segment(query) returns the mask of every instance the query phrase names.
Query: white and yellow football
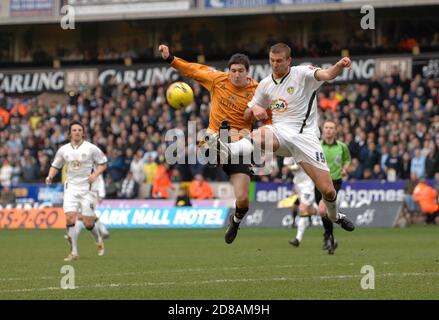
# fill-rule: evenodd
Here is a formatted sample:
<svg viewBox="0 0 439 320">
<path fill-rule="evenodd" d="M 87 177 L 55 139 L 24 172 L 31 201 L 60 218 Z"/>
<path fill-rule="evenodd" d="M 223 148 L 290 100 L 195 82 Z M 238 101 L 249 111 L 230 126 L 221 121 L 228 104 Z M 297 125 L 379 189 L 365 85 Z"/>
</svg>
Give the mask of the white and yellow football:
<svg viewBox="0 0 439 320">
<path fill-rule="evenodd" d="M 184 82 L 176 82 L 171 84 L 168 88 L 166 92 L 166 98 L 168 102 L 173 108 L 178 109 L 183 108 L 187 106 L 194 100 L 194 96 L 192 88 L 188 84 Z"/>
</svg>

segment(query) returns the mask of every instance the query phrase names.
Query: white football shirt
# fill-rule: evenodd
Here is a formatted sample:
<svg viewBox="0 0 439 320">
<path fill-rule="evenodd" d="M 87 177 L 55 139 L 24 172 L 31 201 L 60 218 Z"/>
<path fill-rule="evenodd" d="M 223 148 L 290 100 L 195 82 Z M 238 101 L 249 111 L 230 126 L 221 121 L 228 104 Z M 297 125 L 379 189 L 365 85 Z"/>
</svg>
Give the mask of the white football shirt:
<svg viewBox="0 0 439 320">
<path fill-rule="evenodd" d="M 88 177 L 93 171 L 96 165 L 101 165 L 107 163 L 107 158 L 103 152 L 98 147 L 91 143 L 84 141 L 79 146 L 75 147 L 70 143 L 64 145 L 58 150 L 51 165 L 60 171 L 65 163 L 67 167 L 67 178 L 65 184 L 65 189 L 86 190 L 90 190 L 97 191 L 98 184 L 95 182 L 92 187 L 88 182 Z"/>
<path fill-rule="evenodd" d="M 316 92 L 323 82 L 316 79 L 314 74 L 319 69 L 311 66 L 296 66 L 290 68 L 289 73 L 279 80 L 274 79 L 272 74 L 263 79 L 259 84 L 253 98 L 247 105 L 251 108 L 258 105 L 264 108 L 270 108 L 272 111 L 272 122 L 274 127 L 277 124 L 286 125 L 298 133 L 319 133 L 317 117 L 317 111 Z"/>
</svg>

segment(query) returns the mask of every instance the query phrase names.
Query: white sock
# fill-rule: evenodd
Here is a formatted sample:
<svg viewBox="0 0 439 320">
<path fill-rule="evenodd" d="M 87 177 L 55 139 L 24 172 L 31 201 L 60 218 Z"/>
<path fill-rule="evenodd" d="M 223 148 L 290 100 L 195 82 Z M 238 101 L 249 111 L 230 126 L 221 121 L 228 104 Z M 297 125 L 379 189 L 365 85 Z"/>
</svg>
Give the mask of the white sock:
<svg viewBox="0 0 439 320">
<path fill-rule="evenodd" d="M 67 227 L 67 235 L 71 238 L 72 248 L 71 254 L 74 255 L 78 255 L 77 241 L 78 237 L 75 226 L 70 226 L 72 227 Z"/>
<path fill-rule="evenodd" d="M 244 138 L 240 140 L 229 144 L 231 156 L 233 157 L 244 156 L 250 156 L 253 152 L 254 148 L 252 143 L 249 139 L 245 138 Z"/>
<path fill-rule="evenodd" d="M 96 224 L 96 222 L 93 227 L 94 228 L 90 230 L 90 231 L 94 238 L 96 242 L 97 243 L 102 241 L 102 239 L 98 228 Z"/>
<path fill-rule="evenodd" d="M 77 236 L 78 238 L 79 236 L 79 235 L 83 226 L 83 223 L 81 221 L 77 220 L 74 229 L 75 227 L 75 229 Z"/>
<path fill-rule="evenodd" d="M 301 242 L 305 231 L 308 225 L 309 220 L 308 217 L 299 217 L 299 219 L 298 223 L 296 239 L 300 241 L 298 242 Z"/>
<path fill-rule="evenodd" d="M 327 209 L 327 214 L 329 218 L 332 222 L 334 222 L 338 219 L 337 206 L 337 197 L 332 201 L 328 201 L 327 199 L 323 198 L 323 201 Z"/>
<path fill-rule="evenodd" d="M 96 225 L 99 230 L 101 236 L 102 236 L 109 233 L 106 227 L 103 223 L 99 220 L 95 222 Z"/>
</svg>

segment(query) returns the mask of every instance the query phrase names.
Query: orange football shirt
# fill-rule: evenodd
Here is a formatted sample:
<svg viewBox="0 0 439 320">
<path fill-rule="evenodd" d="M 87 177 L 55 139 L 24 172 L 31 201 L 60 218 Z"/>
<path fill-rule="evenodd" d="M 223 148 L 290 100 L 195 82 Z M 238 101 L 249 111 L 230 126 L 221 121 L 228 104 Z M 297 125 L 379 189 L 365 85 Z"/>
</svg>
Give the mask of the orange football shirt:
<svg viewBox="0 0 439 320">
<path fill-rule="evenodd" d="M 180 58 L 175 57 L 171 65 L 183 75 L 197 81 L 211 93 L 211 106 L 208 129 L 217 132 L 223 120 L 227 120 L 235 133 L 231 133 L 232 139 L 236 140 L 236 133 L 244 129 L 249 133 L 252 128 L 252 124 L 246 122 L 243 117 L 247 104 L 253 97 L 258 84 L 255 80 L 248 78 L 247 84 L 244 88 L 240 88 L 233 85 L 229 78 L 227 73 L 215 70 L 214 68 L 205 65 L 194 63 L 190 63 Z M 240 134 L 238 138 L 242 138 L 243 134 Z"/>
</svg>

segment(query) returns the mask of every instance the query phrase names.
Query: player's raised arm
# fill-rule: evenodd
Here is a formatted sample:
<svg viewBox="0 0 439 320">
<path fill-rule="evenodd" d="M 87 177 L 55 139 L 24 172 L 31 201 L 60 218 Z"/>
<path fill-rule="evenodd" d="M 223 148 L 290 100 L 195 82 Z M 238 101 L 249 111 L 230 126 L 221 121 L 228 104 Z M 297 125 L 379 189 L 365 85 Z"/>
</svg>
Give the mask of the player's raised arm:
<svg viewBox="0 0 439 320">
<path fill-rule="evenodd" d="M 327 69 L 322 69 L 316 70 L 315 74 L 314 74 L 316 79 L 320 81 L 327 81 L 335 79 L 335 78 L 341 74 L 344 68 L 351 68 L 352 63 L 349 57 L 344 57 L 331 67 Z"/>
<path fill-rule="evenodd" d="M 185 76 L 193 79 L 197 81 L 202 85 L 208 90 L 211 91 L 214 80 L 222 73 L 213 68 L 208 66 L 196 63 L 192 63 L 188 62 L 183 59 L 173 56 L 169 49 L 170 48 L 162 43 L 159 47 L 160 52 L 163 60 L 169 63 L 174 68 L 178 70 L 181 74 Z"/>
</svg>

